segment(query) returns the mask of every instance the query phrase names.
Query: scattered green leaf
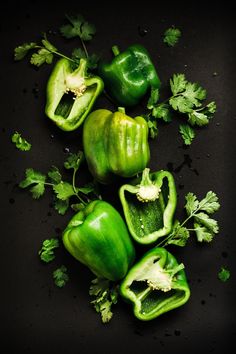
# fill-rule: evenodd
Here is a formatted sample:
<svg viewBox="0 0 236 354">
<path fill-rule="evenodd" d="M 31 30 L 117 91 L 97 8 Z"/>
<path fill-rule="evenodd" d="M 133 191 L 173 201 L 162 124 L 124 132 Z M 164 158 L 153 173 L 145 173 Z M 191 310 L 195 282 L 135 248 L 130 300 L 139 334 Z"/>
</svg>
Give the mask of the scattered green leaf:
<svg viewBox="0 0 236 354">
<path fill-rule="evenodd" d="M 226 282 L 230 277 L 230 271 L 224 267 L 221 267 L 220 271 L 218 273 L 218 279 L 222 281 L 222 282 Z"/>
<path fill-rule="evenodd" d="M 94 25 L 89 23 L 80 15 L 74 16 L 70 16 L 66 15 L 66 17 L 69 22 L 69 24 L 63 25 L 60 29 L 61 32 L 64 37 L 69 38 L 79 37 L 81 40 L 86 41 L 90 41 L 96 32 L 95 26 Z"/>
<path fill-rule="evenodd" d="M 52 239 L 47 239 L 43 241 L 43 243 L 42 247 L 38 253 L 40 257 L 41 260 L 47 263 L 51 262 L 55 257 L 54 250 L 55 249 L 59 247 L 59 240 L 56 238 L 50 238 Z"/>
<path fill-rule="evenodd" d="M 23 138 L 19 132 L 16 132 L 12 135 L 11 140 L 19 150 L 24 151 L 29 151 L 31 149 L 31 145 L 27 140 Z"/>
<path fill-rule="evenodd" d="M 25 179 L 19 183 L 20 188 L 26 188 L 30 186 L 31 185 L 35 185 L 29 189 L 34 199 L 37 199 L 43 195 L 45 190 L 45 186 L 46 176 L 39 172 L 31 168 L 27 168 L 25 174 Z"/>
<path fill-rule="evenodd" d="M 185 145 L 191 145 L 192 141 L 193 140 L 195 136 L 195 132 L 194 131 L 189 125 L 185 124 L 181 124 L 179 127 L 179 131 L 181 135 Z"/>
<path fill-rule="evenodd" d="M 172 47 L 176 45 L 178 42 L 181 36 L 181 31 L 173 26 L 172 27 L 167 29 L 164 33 L 164 37 L 163 40 L 167 45 Z"/>
<path fill-rule="evenodd" d="M 67 269 L 63 264 L 61 267 L 57 269 L 53 272 L 53 276 L 55 285 L 61 288 L 65 286 L 69 279 L 69 277 L 67 273 Z"/>
<path fill-rule="evenodd" d="M 29 43 L 23 43 L 23 44 L 19 46 L 14 49 L 14 59 L 17 61 L 22 60 L 28 53 L 31 49 L 33 49 L 37 47 L 37 44 L 33 42 Z"/>
</svg>

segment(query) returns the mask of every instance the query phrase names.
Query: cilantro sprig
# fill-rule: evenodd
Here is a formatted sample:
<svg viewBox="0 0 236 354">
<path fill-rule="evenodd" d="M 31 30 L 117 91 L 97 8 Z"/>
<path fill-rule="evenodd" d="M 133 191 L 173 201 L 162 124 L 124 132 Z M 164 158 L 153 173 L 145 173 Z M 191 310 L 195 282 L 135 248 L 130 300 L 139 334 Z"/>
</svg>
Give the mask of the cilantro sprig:
<svg viewBox="0 0 236 354">
<path fill-rule="evenodd" d="M 206 90 L 197 83 L 188 81 L 183 73 L 174 74 L 170 81 L 170 87 L 172 95 L 164 101 L 158 104 L 159 98 L 159 94 L 157 89 L 152 89 L 147 105 L 147 108 L 149 112 L 145 117 L 148 122 L 152 122 L 156 126 L 154 121 L 160 119 L 167 123 L 172 122 L 173 113 L 175 112 L 181 115 L 187 119 L 187 125 L 181 125 L 179 129 L 180 132 L 185 144 L 190 145 L 195 135 L 193 128 L 196 127 L 202 127 L 208 125 L 216 110 L 216 103 L 213 101 L 207 104 L 203 104 L 207 96 Z M 151 138 L 156 136 L 150 132 Z"/>
<path fill-rule="evenodd" d="M 181 223 L 177 220 L 174 225 L 172 232 L 162 241 L 157 245 L 165 247 L 170 244 L 173 244 L 181 247 L 185 246 L 190 236 L 190 232 L 195 232 L 196 236 L 198 242 L 211 242 L 216 234 L 219 232 L 218 222 L 214 219 L 209 216 L 217 211 L 221 207 L 217 196 L 213 191 L 209 191 L 204 198 L 200 202 L 194 194 L 190 192 L 185 196 L 186 202 L 185 207 L 187 218 Z M 193 227 L 188 227 L 186 226 L 190 220 L 193 222 Z"/>
<path fill-rule="evenodd" d="M 75 210 L 80 210 L 84 208 L 87 203 L 92 199 L 89 198 L 99 197 L 95 184 L 91 183 L 87 184 L 82 187 L 76 187 L 76 175 L 83 160 L 83 152 L 79 151 L 78 153 L 71 153 L 66 161 L 65 160 L 64 167 L 67 169 L 73 169 L 72 182 L 63 181 L 62 176 L 59 170 L 56 166 L 52 166 L 48 173 L 44 174 L 31 168 L 26 169 L 25 174 L 25 179 L 19 183 L 19 188 L 26 188 L 30 187 L 29 191 L 34 199 L 39 199 L 45 193 L 46 187 L 50 187 L 54 193 L 55 199 L 54 206 L 60 215 L 64 215 L 68 208 L 69 208 L 72 197 L 78 200 L 78 203 L 72 204 L 71 203 L 71 207 Z"/>
<path fill-rule="evenodd" d="M 14 58 L 17 62 L 23 59 L 31 52 L 30 63 L 35 66 L 39 67 L 46 63 L 47 64 L 51 64 L 55 56 L 65 58 L 78 67 L 81 58 L 87 59 L 87 65 L 89 69 L 96 69 L 99 57 L 95 54 L 89 55 L 86 47 L 85 42 L 91 40 L 96 33 L 95 26 L 89 23 L 80 15 L 74 16 L 70 16 L 66 15 L 66 17 L 70 24 L 63 25 L 60 29 L 61 34 L 67 39 L 77 37 L 77 36 L 81 39 L 82 48 L 75 48 L 72 52 L 71 57 L 69 57 L 63 53 L 58 50 L 47 38 L 44 32 L 43 37 L 39 43 L 33 42 L 24 43 L 18 46 L 14 50 Z"/>
<path fill-rule="evenodd" d="M 106 279 L 100 278 L 96 278 L 91 281 L 91 283 L 89 291 L 89 295 L 93 296 L 96 298 L 90 302 L 94 307 L 96 311 L 96 312 L 100 313 L 102 322 L 106 323 L 110 321 L 113 315 L 112 311 L 111 310 L 112 305 L 117 303 L 118 299 L 119 292 L 118 291 L 118 285 L 116 285 L 110 281 Z"/>
<path fill-rule="evenodd" d="M 225 282 L 229 280 L 230 276 L 230 271 L 226 268 L 222 266 L 219 272 L 218 273 L 218 279 L 222 281 L 223 282 Z"/>
</svg>

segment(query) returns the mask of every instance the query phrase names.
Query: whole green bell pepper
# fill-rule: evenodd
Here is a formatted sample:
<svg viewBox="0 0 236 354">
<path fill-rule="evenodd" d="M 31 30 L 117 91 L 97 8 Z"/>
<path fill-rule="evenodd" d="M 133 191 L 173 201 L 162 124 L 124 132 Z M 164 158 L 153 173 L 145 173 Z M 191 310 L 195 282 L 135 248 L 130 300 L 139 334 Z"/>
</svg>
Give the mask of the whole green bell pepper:
<svg viewBox="0 0 236 354">
<path fill-rule="evenodd" d="M 150 244 L 156 241 L 161 237 L 167 235 L 171 232 L 173 225 L 173 219 L 176 207 L 177 201 L 176 191 L 174 179 L 170 172 L 161 170 L 161 171 L 150 173 L 150 168 L 145 168 L 142 174 L 142 177 L 134 180 L 120 187 L 119 193 L 120 199 L 128 228 L 133 238 L 138 242 L 142 244 Z"/>
<path fill-rule="evenodd" d="M 102 79 L 97 76 L 87 76 L 87 62 L 85 59 L 81 59 L 78 67 L 74 70 L 72 67 L 71 63 L 68 59 L 62 58 L 56 64 L 49 78 L 47 86 L 47 99 L 45 111 L 46 115 L 60 128 L 65 131 L 72 131 L 78 128 L 82 123 L 91 110 L 98 96 L 103 90 L 104 85 Z"/>
<path fill-rule="evenodd" d="M 106 201 L 96 200 L 91 202 L 82 210 L 73 216 L 63 234 L 62 239 L 65 247 L 72 256 L 85 265 L 98 277 L 105 278 L 109 280 L 115 281 L 124 277 L 134 260 L 135 256 L 135 251 L 126 226 L 121 216 L 115 208 Z"/>
<path fill-rule="evenodd" d="M 127 48 L 124 52 L 120 53 L 117 46 L 113 46 L 112 49 L 115 56 L 111 63 L 100 62 L 98 69 L 99 75 L 104 81 L 106 91 L 110 94 L 119 105 L 126 107 L 136 105 L 151 87 L 159 90 L 161 84 L 154 65 L 147 50 L 143 46 L 136 44 Z"/>
<path fill-rule="evenodd" d="M 190 296 L 190 291 L 184 270 L 183 271 L 184 265 L 178 263 L 174 256 L 165 249 L 160 247 L 149 250 L 136 264 L 134 264 L 122 281 L 120 287 L 120 292 L 123 298 L 133 304 L 134 315 L 139 319 L 145 321 L 151 320 L 165 313 L 186 303 Z"/>
<path fill-rule="evenodd" d="M 150 153 L 148 141 L 148 128 L 147 123 L 144 118 L 140 117 L 132 118 L 128 116 L 124 113 L 124 109 L 120 108 L 118 112 L 113 113 L 109 110 L 101 109 L 94 111 L 87 117 L 83 127 L 83 144 L 85 157 L 87 161 L 89 169 L 94 178 L 101 183 L 109 183 L 113 174 L 124 177 L 129 177 L 133 176 L 144 169 L 148 163 L 150 158 Z"/>
</svg>

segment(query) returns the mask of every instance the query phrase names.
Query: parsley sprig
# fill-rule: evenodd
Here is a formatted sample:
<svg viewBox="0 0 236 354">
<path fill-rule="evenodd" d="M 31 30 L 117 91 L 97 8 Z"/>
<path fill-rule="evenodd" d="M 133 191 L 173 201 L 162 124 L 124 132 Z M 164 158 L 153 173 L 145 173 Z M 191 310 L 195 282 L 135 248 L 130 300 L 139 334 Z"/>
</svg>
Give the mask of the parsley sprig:
<svg viewBox="0 0 236 354">
<path fill-rule="evenodd" d="M 206 90 L 197 83 L 193 83 L 187 80 L 184 73 L 177 74 L 174 74 L 170 81 L 170 87 L 172 95 L 164 101 L 158 104 L 159 98 L 159 93 L 158 89 L 152 89 L 150 97 L 147 104 L 147 108 L 149 112 L 145 117 L 150 125 L 149 121 L 156 126 L 155 120 L 160 119 L 167 123 L 172 122 L 173 113 L 176 112 L 186 117 L 188 124 L 180 126 L 180 132 L 185 144 L 190 145 L 195 135 L 192 127 L 201 127 L 209 124 L 210 121 L 216 111 L 216 103 L 213 101 L 205 105 L 204 104 L 207 95 Z M 157 136 L 151 131 L 150 133 L 151 137 Z"/>
<path fill-rule="evenodd" d="M 185 246 L 190 236 L 190 232 L 195 232 L 198 242 L 211 242 L 216 234 L 219 232 L 218 222 L 214 219 L 209 216 L 215 212 L 220 208 L 220 204 L 217 196 L 213 191 L 209 191 L 204 198 L 200 202 L 197 198 L 192 192 L 188 193 L 185 197 L 186 201 L 185 208 L 187 214 L 187 218 L 181 223 L 177 220 L 174 225 L 172 232 L 162 241 L 157 245 L 164 247 L 170 244 L 173 244 L 181 247 Z M 190 220 L 193 220 L 193 227 L 190 228 L 186 226 Z"/>
<path fill-rule="evenodd" d="M 59 287 L 60 288 L 64 287 L 69 280 L 69 277 L 67 273 L 67 269 L 63 264 L 62 266 L 58 268 L 54 271 L 53 272 L 53 277 L 55 285 Z"/>
<path fill-rule="evenodd" d="M 43 262 L 48 263 L 55 259 L 55 257 L 54 250 L 59 247 L 59 240 L 56 238 L 50 238 L 52 239 L 48 239 L 44 240 L 41 248 L 38 253 L 40 257 L 40 258 Z"/>
<path fill-rule="evenodd" d="M 70 205 L 70 202 L 72 197 L 77 199 L 79 203 L 71 204 L 72 209 L 77 211 L 83 209 L 87 203 L 92 199 L 89 198 L 99 197 L 98 193 L 96 189 L 95 183 L 91 183 L 87 184 L 82 187 L 76 187 L 76 175 L 82 162 L 84 158 L 83 152 L 79 151 L 78 153 L 71 153 L 66 161 L 65 160 L 64 167 L 67 169 L 73 169 L 72 183 L 67 182 L 62 180 L 62 176 L 59 170 L 56 166 L 52 166 L 50 170 L 47 174 L 42 174 L 42 173 L 31 168 L 26 169 L 25 174 L 25 179 L 18 184 L 22 188 L 26 188 L 30 187 L 29 191 L 34 199 L 39 199 L 43 195 L 45 191 L 45 187 L 51 187 L 54 193 L 55 199 L 54 207 L 58 212 L 59 214 L 64 215 Z"/>
<path fill-rule="evenodd" d="M 94 296 L 95 296 L 95 299 L 91 301 L 96 311 L 96 312 L 100 313 L 102 322 L 106 323 L 110 321 L 113 315 L 112 311 L 111 310 L 112 305 L 117 303 L 118 299 L 119 292 L 118 291 L 118 285 L 116 285 L 112 282 L 106 279 L 100 278 L 96 278 L 91 281 L 91 285 L 89 291 L 89 295 Z"/>
<path fill-rule="evenodd" d="M 22 151 L 28 151 L 30 150 L 32 145 L 24 138 L 23 138 L 19 132 L 15 132 L 12 136 L 11 139 L 12 143 L 14 143 L 17 149 L 21 150 Z"/>
<path fill-rule="evenodd" d="M 175 26 L 171 26 L 173 27 L 167 29 L 164 33 L 163 40 L 164 43 L 171 47 L 175 46 L 178 42 L 181 36 L 181 32 L 180 29 L 176 28 Z"/>
</svg>

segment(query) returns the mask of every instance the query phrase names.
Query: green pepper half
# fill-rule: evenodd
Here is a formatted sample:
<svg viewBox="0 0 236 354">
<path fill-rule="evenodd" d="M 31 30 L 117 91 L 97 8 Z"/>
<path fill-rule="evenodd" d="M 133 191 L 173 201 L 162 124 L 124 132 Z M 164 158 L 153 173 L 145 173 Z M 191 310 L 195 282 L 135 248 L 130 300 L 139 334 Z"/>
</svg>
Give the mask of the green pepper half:
<svg viewBox="0 0 236 354">
<path fill-rule="evenodd" d="M 156 241 L 161 237 L 169 234 L 172 231 L 174 214 L 176 209 L 177 199 L 175 183 L 174 179 L 171 173 L 163 170 L 149 174 L 150 169 L 146 168 L 143 172 L 142 177 L 122 186 L 119 191 L 119 194 L 125 217 L 127 225 L 132 236 L 136 241 L 142 244 L 150 244 Z"/>
<path fill-rule="evenodd" d="M 78 128 L 82 123 L 91 110 L 98 96 L 103 90 L 104 85 L 102 79 L 97 76 L 87 76 L 87 62 L 85 59 L 81 59 L 78 67 L 74 70 L 70 61 L 62 57 L 56 64 L 49 78 L 47 86 L 47 99 L 45 111 L 46 115 L 60 128 L 65 131 L 72 131 Z"/>
<path fill-rule="evenodd" d="M 134 315 L 141 320 L 146 321 L 154 319 L 162 314 L 180 306 L 186 303 L 190 296 L 190 291 L 184 270 L 184 265 L 178 263 L 174 256 L 165 249 L 160 247 L 157 247 L 148 251 L 136 264 L 134 264 L 122 281 L 120 287 L 120 292 L 123 298 L 133 304 Z"/>
</svg>

